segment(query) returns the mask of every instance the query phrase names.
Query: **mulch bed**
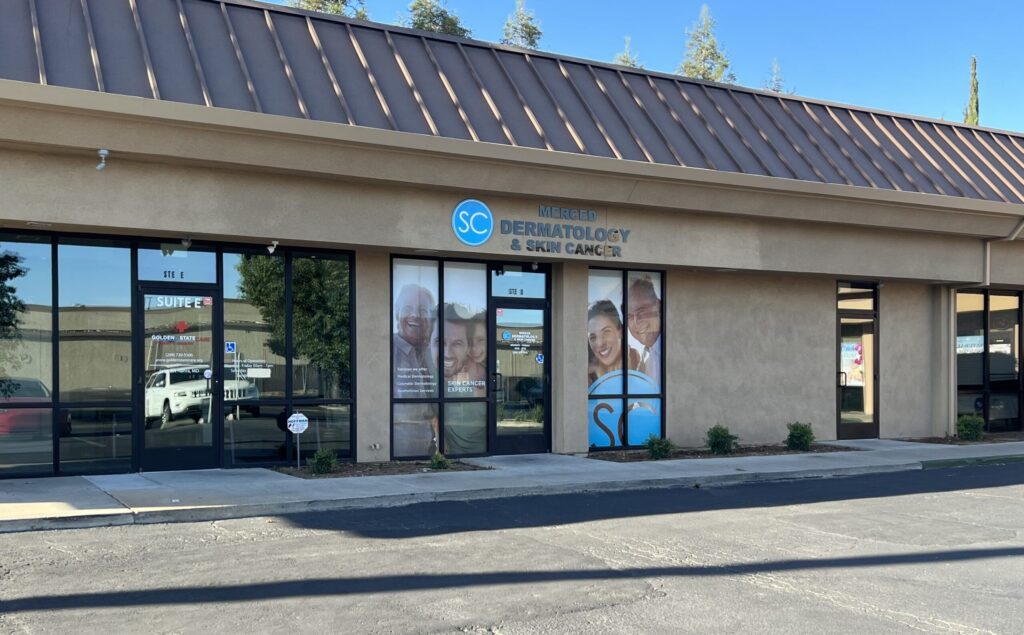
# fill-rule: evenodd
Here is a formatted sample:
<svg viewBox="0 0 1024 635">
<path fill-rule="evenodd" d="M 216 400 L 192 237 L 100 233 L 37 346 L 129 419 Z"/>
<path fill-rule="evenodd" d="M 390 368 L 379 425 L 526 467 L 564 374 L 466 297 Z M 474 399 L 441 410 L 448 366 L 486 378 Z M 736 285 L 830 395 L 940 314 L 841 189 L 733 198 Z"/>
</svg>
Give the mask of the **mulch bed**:
<svg viewBox="0 0 1024 635">
<path fill-rule="evenodd" d="M 818 444 L 812 444 L 810 450 L 806 452 L 789 450 L 785 446 L 775 445 L 742 446 L 729 455 L 716 455 L 705 449 L 679 449 L 674 451 L 668 459 L 696 459 L 719 458 L 751 456 L 760 456 L 855 451 L 855 448 Z M 622 450 L 596 451 L 588 454 L 588 458 L 616 462 L 652 461 L 646 448 L 638 450 Z"/>
<path fill-rule="evenodd" d="M 272 468 L 276 471 L 292 476 L 308 479 L 372 476 L 423 473 L 439 473 L 461 471 L 473 471 L 487 469 L 467 464 L 457 460 L 452 460 L 450 468 L 446 470 L 437 470 L 431 469 L 429 461 L 399 461 L 375 463 L 341 463 L 333 472 L 325 474 L 314 474 L 305 466 L 300 469 L 293 466 L 289 467 L 281 466 Z"/>
<path fill-rule="evenodd" d="M 990 433 L 984 433 L 982 439 L 978 441 L 969 441 L 960 439 L 956 437 L 936 437 L 905 439 L 905 440 L 914 442 L 957 445 L 970 445 L 992 443 L 999 443 L 1024 441 L 1024 431 L 1014 431 L 1010 432 Z"/>
</svg>

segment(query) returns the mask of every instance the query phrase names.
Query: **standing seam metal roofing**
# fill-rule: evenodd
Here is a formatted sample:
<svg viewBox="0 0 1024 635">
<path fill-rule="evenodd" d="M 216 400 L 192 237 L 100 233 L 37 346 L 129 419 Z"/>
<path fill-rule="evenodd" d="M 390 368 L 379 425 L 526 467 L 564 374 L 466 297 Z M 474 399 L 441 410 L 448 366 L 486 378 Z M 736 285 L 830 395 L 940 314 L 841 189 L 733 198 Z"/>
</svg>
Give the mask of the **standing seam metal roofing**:
<svg viewBox="0 0 1024 635">
<path fill-rule="evenodd" d="M 747 174 L 1024 204 L 1024 135 L 874 111 L 525 50 L 241 0 L 4 0 L 0 22 L 0 78 L 460 139 Z"/>
</svg>

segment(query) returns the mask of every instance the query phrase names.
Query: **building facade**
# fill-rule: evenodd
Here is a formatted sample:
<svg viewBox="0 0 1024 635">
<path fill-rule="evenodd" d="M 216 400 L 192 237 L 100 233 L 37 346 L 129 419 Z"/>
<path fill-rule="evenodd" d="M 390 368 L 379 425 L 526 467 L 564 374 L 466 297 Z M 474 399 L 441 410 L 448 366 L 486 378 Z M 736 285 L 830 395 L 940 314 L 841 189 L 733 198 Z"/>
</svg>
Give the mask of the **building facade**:
<svg viewBox="0 0 1024 635">
<path fill-rule="evenodd" d="M 0 344 L 0 476 L 269 465 L 294 460 L 297 448 L 287 420 L 299 412 L 310 422 L 300 441 L 303 456 L 323 447 L 356 461 L 529 452 L 575 453 L 641 445 L 651 434 L 698 446 L 708 426 L 725 423 L 747 443 L 781 442 L 789 421 L 811 422 L 818 439 L 953 435 L 958 414 L 980 413 L 991 430 L 1021 429 L 1021 291 L 1024 287 L 1024 139 L 1021 135 L 757 91 L 238 0 L 12 0 L 0 9 Z"/>
</svg>

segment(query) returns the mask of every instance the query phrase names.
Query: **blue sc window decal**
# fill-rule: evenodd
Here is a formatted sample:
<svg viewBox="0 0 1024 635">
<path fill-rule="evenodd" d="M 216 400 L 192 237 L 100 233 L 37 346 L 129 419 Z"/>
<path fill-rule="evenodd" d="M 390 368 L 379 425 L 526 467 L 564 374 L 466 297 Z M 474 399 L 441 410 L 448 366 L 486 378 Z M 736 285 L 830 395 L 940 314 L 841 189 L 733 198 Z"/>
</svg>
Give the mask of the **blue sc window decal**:
<svg viewBox="0 0 1024 635">
<path fill-rule="evenodd" d="M 493 232 L 494 224 L 493 214 L 483 202 L 473 199 L 468 199 L 459 203 L 455 208 L 452 215 L 452 228 L 457 238 L 464 244 L 474 247 L 482 245 L 489 239 Z"/>
</svg>

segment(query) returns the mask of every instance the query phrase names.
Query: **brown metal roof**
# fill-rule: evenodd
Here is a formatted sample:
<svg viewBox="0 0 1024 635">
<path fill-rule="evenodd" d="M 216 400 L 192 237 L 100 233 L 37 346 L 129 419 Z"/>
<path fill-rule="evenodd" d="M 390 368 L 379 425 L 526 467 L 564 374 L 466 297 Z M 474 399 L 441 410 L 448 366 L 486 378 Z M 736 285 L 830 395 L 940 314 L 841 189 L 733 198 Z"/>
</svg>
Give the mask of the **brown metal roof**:
<svg viewBox="0 0 1024 635">
<path fill-rule="evenodd" d="M 439 136 L 631 160 L 794 179 L 1024 204 L 1024 135 L 858 108 L 650 72 L 240 0 L 3 0 L 0 22 L 0 78 Z"/>
</svg>

